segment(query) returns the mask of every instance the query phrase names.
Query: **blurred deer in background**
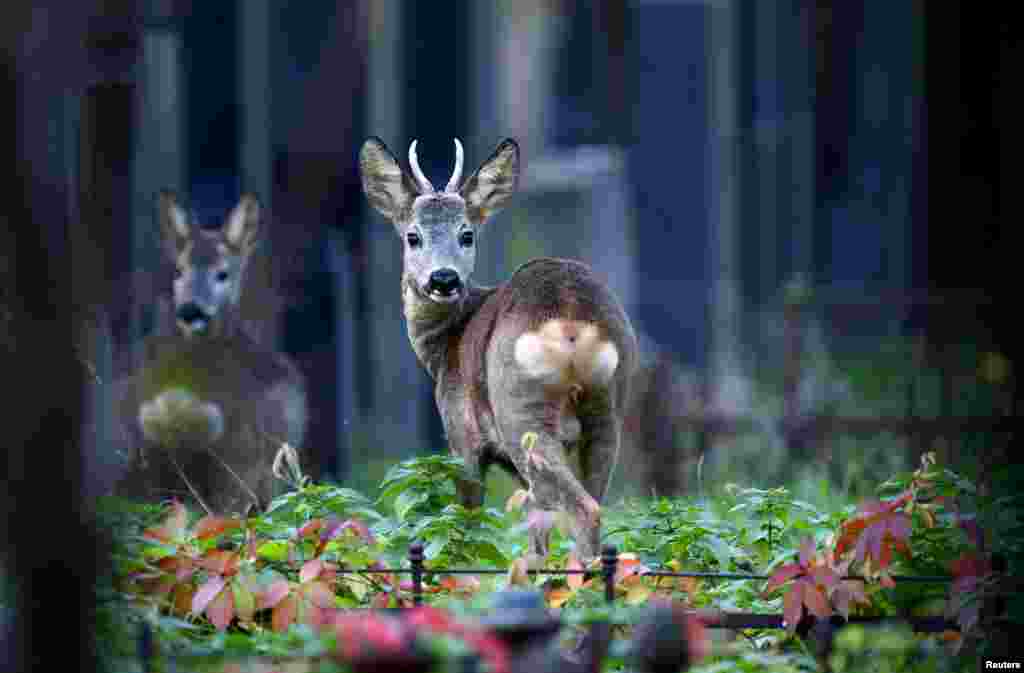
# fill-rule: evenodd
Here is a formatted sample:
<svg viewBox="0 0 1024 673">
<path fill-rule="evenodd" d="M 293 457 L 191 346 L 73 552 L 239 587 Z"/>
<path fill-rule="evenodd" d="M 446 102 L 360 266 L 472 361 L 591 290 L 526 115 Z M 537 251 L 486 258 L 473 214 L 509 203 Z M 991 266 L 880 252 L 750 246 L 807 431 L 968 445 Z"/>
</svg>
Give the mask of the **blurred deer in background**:
<svg viewBox="0 0 1024 673">
<path fill-rule="evenodd" d="M 133 497 L 158 498 L 192 496 L 203 506 L 217 513 L 243 512 L 251 506 L 264 507 L 273 495 L 272 463 L 283 442 L 298 448 L 303 440 L 306 421 L 306 399 L 303 378 L 286 356 L 259 343 L 239 315 L 239 301 L 244 287 L 247 264 L 259 238 L 260 206 L 255 197 L 245 194 L 218 230 L 198 227 L 171 192 L 160 193 L 159 210 L 164 272 L 160 275 L 162 322 L 169 333 L 148 338 L 142 365 L 117 385 L 115 396 L 121 443 L 129 447 L 130 469 L 115 488 L 116 494 Z"/>
<path fill-rule="evenodd" d="M 655 353 L 639 364 L 630 383 L 630 399 L 627 408 L 622 456 L 625 482 L 635 495 L 670 497 L 693 494 L 696 490 L 700 454 L 696 429 L 687 421 L 700 417 L 705 407 L 700 380 L 696 373 L 681 366 L 670 355 Z"/>
<path fill-rule="evenodd" d="M 472 478 L 460 484 L 460 496 L 466 506 L 482 505 L 487 468 L 497 462 L 529 489 L 533 507 L 567 513 L 580 556 L 591 558 L 599 552 L 600 502 L 607 490 L 618 455 L 629 380 L 637 358 L 637 341 L 621 304 L 585 264 L 567 259 L 538 258 L 521 265 L 506 283 L 495 287 L 474 286 L 471 278 L 476 262 L 476 238 L 489 218 L 503 207 L 516 188 L 519 171 L 519 146 L 511 139 L 504 140 L 477 171 L 463 183 L 463 148 L 457 138 L 455 168 L 443 192 L 435 189 L 419 168 L 414 140 L 409 149 L 410 176 L 379 138 L 369 138 L 361 148 L 360 163 L 363 185 L 370 204 L 393 223 L 404 250 L 401 288 L 409 338 L 419 360 L 435 382 L 436 401 L 452 451 L 464 459 Z M 567 452 L 577 454 L 578 471 L 572 470 Z M 543 554 L 543 540 L 533 537 L 534 550 Z M 531 432 L 536 442 L 522 441 Z"/>
</svg>

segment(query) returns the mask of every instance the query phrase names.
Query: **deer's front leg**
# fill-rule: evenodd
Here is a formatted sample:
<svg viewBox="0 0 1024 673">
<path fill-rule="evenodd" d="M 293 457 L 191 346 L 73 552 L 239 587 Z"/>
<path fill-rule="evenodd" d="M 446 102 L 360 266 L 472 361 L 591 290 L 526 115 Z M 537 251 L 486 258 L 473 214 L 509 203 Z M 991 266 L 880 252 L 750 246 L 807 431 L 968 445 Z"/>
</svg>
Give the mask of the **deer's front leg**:
<svg viewBox="0 0 1024 673">
<path fill-rule="evenodd" d="M 446 435 L 452 455 L 462 457 L 465 464 L 465 478 L 456 480 L 456 488 L 460 502 L 465 508 L 480 508 L 484 503 L 486 471 L 483 462 L 484 442 L 477 418 L 473 414 L 473 409 L 467 408 L 464 397 L 456 391 L 446 394 L 439 386 L 438 409 L 442 417 Z"/>
</svg>

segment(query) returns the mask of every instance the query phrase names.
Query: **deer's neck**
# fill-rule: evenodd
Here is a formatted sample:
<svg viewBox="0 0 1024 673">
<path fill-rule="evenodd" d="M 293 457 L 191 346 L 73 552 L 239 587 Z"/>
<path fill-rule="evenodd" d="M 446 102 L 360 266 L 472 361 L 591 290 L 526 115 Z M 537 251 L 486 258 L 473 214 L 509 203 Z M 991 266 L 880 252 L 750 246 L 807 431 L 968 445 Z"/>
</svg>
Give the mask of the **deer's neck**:
<svg viewBox="0 0 1024 673">
<path fill-rule="evenodd" d="M 467 323 L 496 288 L 469 286 L 465 295 L 460 301 L 452 304 L 438 304 L 422 296 L 407 284 L 403 282 L 403 307 L 410 341 L 417 358 L 435 381 L 440 377 L 448 360 L 448 349 L 454 338 L 464 330 Z"/>
</svg>

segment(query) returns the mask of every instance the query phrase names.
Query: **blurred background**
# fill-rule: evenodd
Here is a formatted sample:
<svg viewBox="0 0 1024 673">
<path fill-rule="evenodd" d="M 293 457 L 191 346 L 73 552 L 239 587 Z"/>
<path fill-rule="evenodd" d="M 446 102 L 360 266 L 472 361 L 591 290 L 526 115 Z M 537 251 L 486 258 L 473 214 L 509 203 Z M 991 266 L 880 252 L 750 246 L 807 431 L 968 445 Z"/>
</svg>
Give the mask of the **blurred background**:
<svg viewBox="0 0 1024 673">
<path fill-rule="evenodd" d="M 21 94 L 16 127 L 37 214 L 52 227 L 50 243 L 67 253 L 80 320 L 107 324 L 106 336 L 89 340 L 83 352 L 104 382 L 131 369 L 139 339 L 152 331 L 157 243 L 154 194 L 163 187 L 181 191 L 206 223 L 216 224 L 244 191 L 258 192 L 268 212 L 268 240 L 243 302 L 265 339 L 293 356 L 309 382 L 311 417 L 306 446 L 312 476 L 370 488 L 397 459 L 445 448 L 430 384 L 408 345 L 399 302 L 400 246 L 390 225 L 365 205 L 356 155 L 365 136 L 379 135 L 401 159 L 417 137 L 421 164 L 435 184 L 447 178 L 453 165 L 452 136 L 463 139 L 470 171 L 507 135 L 518 139 L 525 155 L 521 194 L 484 235 L 476 280 L 493 283 L 536 254 L 588 260 L 620 295 L 641 337 L 645 366 L 637 379 L 626 450 L 615 484 L 618 493 L 692 493 L 701 456 L 704 480 L 770 485 L 795 482 L 860 494 L 928 449 L 979 464 L 1001 460 L 1010 442 L 1006 420 L 1014 416 L 1012 339 L 996 328 L 997 301 L 1009 291 L 1009 162 L 1004 137 L 1012 128 L 1007 66 L 1016 47 L 998 18 L 953 4 L 909 0 L 778 0 L 509 0 L 430 3 L 381 0 L 106 1 L 14 4 L 5 9 Z M 84 440 L 85 491 L 102 493 L 120 469 L 100 423 Z M 104 384 L 87 388 L 87 418 L 109 402 Z"/>
<path fill-rule="evenodd" d="M 1022 60 L 1019 38 L 1001 7 L 918 0 L 516 0 L 435 2 L 218 0 L 14 0 L 0 5 L 5 177 L 0 209 L 0 341 L 5 388 L 0 564 L 30 609 L 15 620 L 0 612 L 0 669 L 25 670 L 67 653 L 51 637 L 77 608 L 86 627 L 95 604 L 90 578 L 110 560 L 95 555 L 82 497 L 104 493 L 123 467 L 107 442 L 108 383 L 138 362 L 138 341 L 154 330 L 157 189 L 180 190 L 206 223 L 217 224 L 242 190 L 258 192 L 267 208 L 269 237 L 243 301 L 266 341 L 294 356 L 309 382 L 311 419 L 306 448 L 310 474 L 369 490 L 398 459 L 445 448 L 427 377 L 416 362 L 404 331 L 399 296 L 400 247 L 390 226 L 368 210 L 360 189 L 356 157 L 365 136 L 380 135 L 400 157 L 417 137 L 422 167 L 436 184 L 451 173 L 453 135 L 463 139 L 470 170 L 505 136 L 517 137 L 525 153 L 521 194 L 483 237 L 478 281 L 492 283 L 535 254 L 556 254 L 589 260 L 622 298 L 642 339 L 645 366 L 638 374 L 614 493 L 694 493 L 699 467 L 707 490 L 729 480 L 762 487 L 787 484 L 803 497 L 859 496 L 930 449 L 979 478 L 1012 461 L 1020 346 L 1014 326 L 1016 255 L 1008 233 L 1023 220 L 1011 179 L 1011 148 L 1021 147 L 1020 103 L 1010 93 Z M 86 628 L 78 645 L 80 668 L 89 670 L 92 644 Z"/>
</svg>

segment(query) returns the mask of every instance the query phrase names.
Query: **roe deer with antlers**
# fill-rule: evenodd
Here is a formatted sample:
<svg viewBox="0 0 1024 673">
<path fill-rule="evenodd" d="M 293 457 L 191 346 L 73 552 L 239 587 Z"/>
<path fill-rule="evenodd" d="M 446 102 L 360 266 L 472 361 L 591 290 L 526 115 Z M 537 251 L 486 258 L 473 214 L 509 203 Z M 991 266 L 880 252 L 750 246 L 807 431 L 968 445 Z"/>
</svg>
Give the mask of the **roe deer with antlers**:
<svg viewBox="0 0 1024 673">
<path fill-rule="evenodd" d="M 360 163 L 363 187 L 371 205 L 393 222 L 404 249 L 402 296 L 409 337 L 416 355 L 435 382 L 435 398 L 452 451 L 464 459 L 472 478 L 458 485 L 464 505 L 474 507 L 482 504 L 487 468 L 496 462 L 513 474 L 531 492 L 533 507 L 567 513 L 579 555 L 588 559 L 599 553 L 600 503 L 606 492 L 617 458 L 629 381 L 637 356 L 636 338 L 621 304 L 585 263 L 565 259 L 537 258 L 521 266 L 499 287 L 479 287 L 471 282 L 476 260 L 476 238 L 487 220 L 503 206 L 516 188 L 519 170 L 519 147 L 507 138 L 471 177 L 462 182 L 463 147 L 457 138 L 455 170 L 443 191 L 435 190 L 418 166 L 415 140 L 409 148 L 410 177 L 380 139 L 370 137 L 361 148 Z M 567 453 L 576 452 L 580 474 L 573 473 Z M 534 536 L 533 550 L 543 554 L 543 542 Z M 535 443 L 522 442 L 525 433 L 535 433 Z"/>
<path fill-rule="evenodd" d="M 174 193 L 161 192 L 158 217 L 162 234 L 164 272 L 158 281 L 165 287 L 158 304 L 166 314 L 158 317 L 170 334 L 157 334 L 147 340 L 143 365 L 118 384 L 115 395 L 121 442 L 128 447 L 131 460 L 128 472 L 114 489 L 119 495 L 138 497 L 194 497 L 203 506 L 218 513 L 243 512 L 251 505 L 265 506 L 273 493 L 272 462 L 283 441 L 297 449 L 302 442 L 307 415 L 304 379 L 287 357 L 259 343 L 241 318 L 239 308 L 248 262 L 259 237 L 260 207 L 255 197 L 245 194 L 219 229 L 200 228 L 180 205 Z"/>
</svg>

